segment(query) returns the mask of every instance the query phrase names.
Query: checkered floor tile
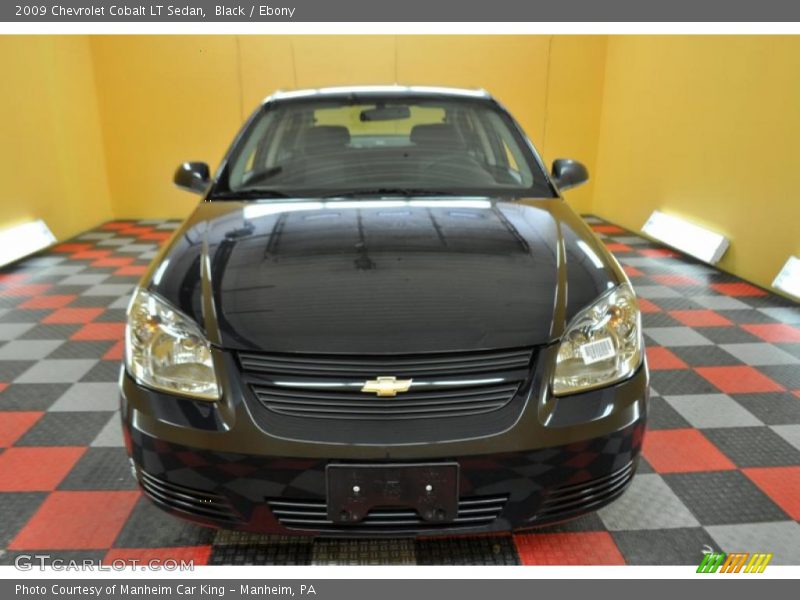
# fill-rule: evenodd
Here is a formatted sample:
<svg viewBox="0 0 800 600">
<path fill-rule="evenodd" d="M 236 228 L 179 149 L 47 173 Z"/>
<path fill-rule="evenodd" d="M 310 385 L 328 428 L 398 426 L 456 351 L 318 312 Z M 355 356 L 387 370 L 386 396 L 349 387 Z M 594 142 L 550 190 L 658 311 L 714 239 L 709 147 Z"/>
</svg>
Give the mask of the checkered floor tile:
<svg viewBox="0 0 800 600">
<path fill-rule="evenodd" d="M 206 529 L 165 515 L 140 495 L 128 469 L 118 418 L 116 383 L 120 366 L 125 307 L 132 289 L 177 223 L 166 221 L 111 222 L 0 272 L 0 514 L 0 565 L 29 550 L 46 551 L 52 558 L 142 560 L 153 558 L 193 559 L 196 564 L 698 564 L 704 550 L 773 552 L 773 563 L 800 565 L 800 306 L 722 272 L 693 261 L 595 217 L 585 217 L 629 275 L 640 296 L 653 394 L 640 470 L 629 490 L 615 503 L 578 520 L 520 535 L 384 540 L 314 540 L 303 537 L 262 536 Z"/>
</svg>

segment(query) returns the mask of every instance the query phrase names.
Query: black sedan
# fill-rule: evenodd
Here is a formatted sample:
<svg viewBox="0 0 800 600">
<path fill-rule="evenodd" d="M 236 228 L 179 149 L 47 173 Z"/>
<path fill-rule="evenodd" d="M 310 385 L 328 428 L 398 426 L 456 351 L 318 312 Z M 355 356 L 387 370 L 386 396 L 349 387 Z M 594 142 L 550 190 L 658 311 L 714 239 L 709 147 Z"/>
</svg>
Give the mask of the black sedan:
<svg viewBox="0 0 800 600">
<path fill-rule="evenodd" d="M 208 525 L 249 531 L 322 535 L 424 535 L 525 529 L 568 519 L 608 504 L 626 489 L 635 471 L 645 428 L 648 382 L 637 298 L 619 265 L 560 195 L 589 178 L 586 169 L 576 161 L 556 160 L 549 174 L 532 145 L 508 112 L 483 91 L 392 86 L 280 92 L 267 99 L 247 121 L 213 178 L 205 163 L 183 163 L 175 174 L 176 185 L 204 195 L 202 201 L 158 256 L 134 293 L 128 313 L 125 366 L 121 374 L 122 419 L 133 468 L 144 493 L 168 512 Z"/>
</svg>

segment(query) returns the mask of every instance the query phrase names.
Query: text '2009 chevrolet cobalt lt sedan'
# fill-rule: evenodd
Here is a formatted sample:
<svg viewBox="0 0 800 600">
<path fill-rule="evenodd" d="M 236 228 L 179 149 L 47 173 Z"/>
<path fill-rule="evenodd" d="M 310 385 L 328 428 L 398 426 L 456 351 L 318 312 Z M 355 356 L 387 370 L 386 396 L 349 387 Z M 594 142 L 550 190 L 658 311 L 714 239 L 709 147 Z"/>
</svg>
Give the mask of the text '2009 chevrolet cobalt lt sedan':
<svg viewBox="0 0 800 600">
<path fill-rule="evenodd" d="M 566 204 L 559 193 L 588 179 L 586 169 L 575 161 L 557 160 L 550 175 L 519 126 L 497 102 L 483 92 L 437 88 L 365 87 L 279 93 L 267 99 L 246 122 L 213 179 L 204 163 L 183 163 L 175 174 L 176 185 L 203 194 L 203 200 L 152 264 L 130 302 L 121 386 L 124 433 L 137 479 L 147 496 L 166 511 L 204 524 L 251 531 L 332 535 L 391 535 L 516 530 L 564 520 L 598 508 L 620 496 L 634 475 L 645 427 L 648 381 L 637 300 L 625 273 L 581 219 Z"/>
</svg>

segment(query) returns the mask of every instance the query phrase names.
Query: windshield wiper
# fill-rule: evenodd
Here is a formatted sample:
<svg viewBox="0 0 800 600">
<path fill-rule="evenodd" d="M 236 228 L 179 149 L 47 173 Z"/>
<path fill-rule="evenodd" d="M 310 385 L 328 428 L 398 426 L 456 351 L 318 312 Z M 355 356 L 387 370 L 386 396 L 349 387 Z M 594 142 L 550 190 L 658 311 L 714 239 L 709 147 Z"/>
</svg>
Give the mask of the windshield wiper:
<svg viewBox="0 0 800 600">
<path fill-rule="evenodd" d="M 214 199 L 248 199 L 271 198 L 288 198 L 295 197 L 282 191 L 266 188 L 247 188 L 239 190 L 220 192 L 215 193 L 209 198 Z"/>
<path fill-rule="evenodd" d="M 458 195 L 447 191 L 418 188 L 384 187 L 362 189 L 346 190 L 329 193 L 322 196 L 324 198 L 349 197 L 376 196 L 451 196 Z"/>
</svg>

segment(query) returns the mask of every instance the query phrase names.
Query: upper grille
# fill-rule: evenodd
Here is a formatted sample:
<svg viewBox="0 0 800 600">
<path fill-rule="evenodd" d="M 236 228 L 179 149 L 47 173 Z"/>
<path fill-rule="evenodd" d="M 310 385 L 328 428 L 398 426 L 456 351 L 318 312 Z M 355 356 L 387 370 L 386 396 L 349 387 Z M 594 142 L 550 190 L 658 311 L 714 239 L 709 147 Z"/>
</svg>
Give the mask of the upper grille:
<svg viewBox="0 0 800 600">
<path fill-rule="evenodd" d="M 531 349 L 503 351 L 409 356 L 300 356 L 240 353 L 239 360 L 255 395 L 262 405 L 274 413 L 292 417 L 365 421 L 387 421 L 474 416 L 502 409 L 514 398 L 528 375 L 533 353 Z M 389 397 L 382 397 L 360 391 L 366 381 L 380 375 L 414 379 L 410 391 Z"/>
<path fill-rule="evenodd" d="M 518 384 L 493 386 L 481 386 L 474 389 L 460 389 L 435 392 L 406 393 L 396 397 L 377 397 L 356 391 L 348 393 L 330 393 L 278 388 L 254 385 L 253 390 L 265 407 L 277 413 L 294 416 L 336 419 L 359 419 L 363 420 L 380 419 L 405 419 L 476 415 L 501 408 L 512 399 L 518 388 Z"/>
<path fill-rule="evenodd" d="M 272 435 L 283 438 L 329 443 L 368 444 L 397 444 L 437 442 L 490 435 L 512 426 L 526 405 L 536 352 L 534 348 L 471 352 L 400 355 L 285 354 L 242 352 L 236 354 L 244 384 L 249 392 L 246 397 L 253 407 L 252 414 L 259 426 Z M 401 379 L 413 379 L 409 390 L 390 397 L 383 397 L 360 391 L 368 380 L 392 376 Z M 442 419 L 449 419 L 446 428 L 441 425 Z"/>
<path fill-rule="evenodd" d="M 371 356 L 367 357 L 355 356 L 261 354 L 242 352 L 238 354 L 242 367 L 245 371 L 275 374 L 286 374 L 312 376 L 344 377 L 352 376 L 365 378 L 389 374 L 401 377 L 477 373 L 524 368 L 529 365 L 533 352 L 530 348 L 520 350 L 408 356 Z"/>
</svg>

